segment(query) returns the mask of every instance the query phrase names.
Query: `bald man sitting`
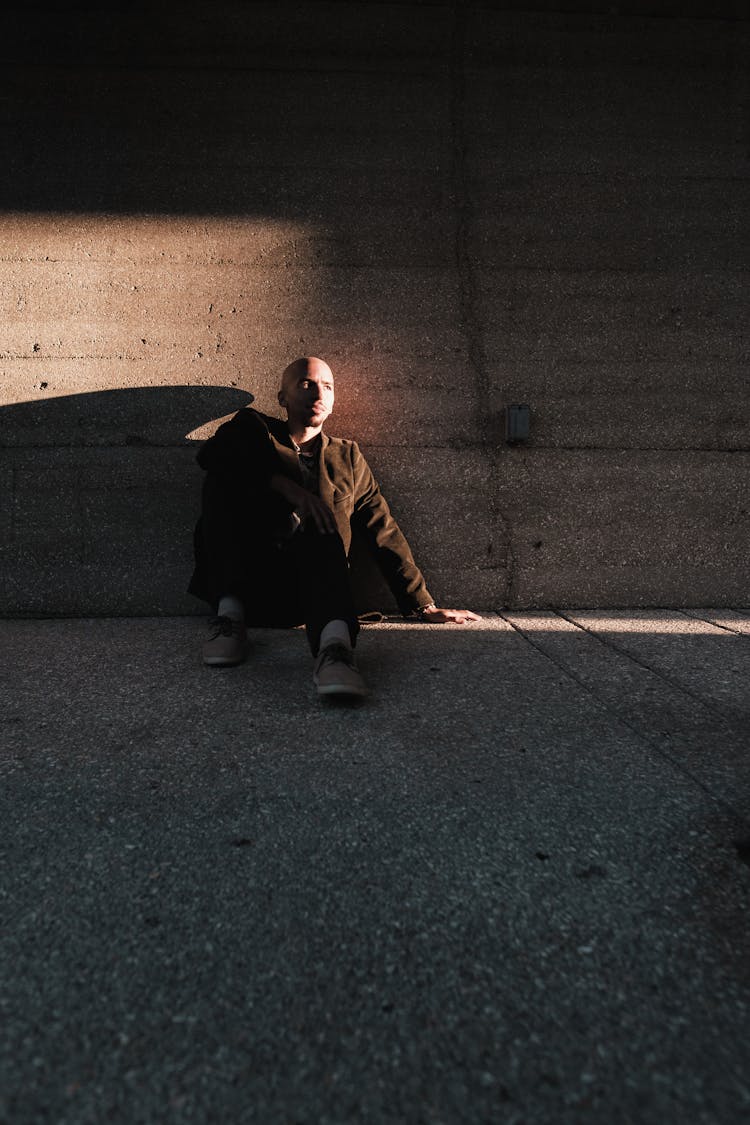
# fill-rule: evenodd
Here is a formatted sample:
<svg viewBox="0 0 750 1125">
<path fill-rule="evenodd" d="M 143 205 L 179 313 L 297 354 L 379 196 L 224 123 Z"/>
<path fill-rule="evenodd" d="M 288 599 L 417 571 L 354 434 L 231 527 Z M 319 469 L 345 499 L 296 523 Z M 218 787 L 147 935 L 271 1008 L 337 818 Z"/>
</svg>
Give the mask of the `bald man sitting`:
<svg viewBox="0 0 750 1125">
<path fill-rule="evenodd" d="M 363 532 L 403 615 L 432 623 L 462 623 L 479 619 L 469 610 L 438 609 L 357 443 L 322 433 L 334 403 L 334 380 L 330 367 L 321 359 L 310 357 L 296 360 L 285 369 L 278 397 L 286 422 L 245 407 L 226 423 L 200 449 L 197 460 L 206 473 L 202 497 L 202 513 L 195 532 L 195 570 L 188 590 L 211 605 L 215 612 L 203 650 L 203 661 L 211 667 L 242 663 L 247 651 L 246 625 L 289 627 L 304 624 L 315 661 L 313 679 L 319 695 L 362 697 L 367 691 L 353 654 L 359 627 L 350 585 L 348 557 L 354 525 Z"/>
</svg>

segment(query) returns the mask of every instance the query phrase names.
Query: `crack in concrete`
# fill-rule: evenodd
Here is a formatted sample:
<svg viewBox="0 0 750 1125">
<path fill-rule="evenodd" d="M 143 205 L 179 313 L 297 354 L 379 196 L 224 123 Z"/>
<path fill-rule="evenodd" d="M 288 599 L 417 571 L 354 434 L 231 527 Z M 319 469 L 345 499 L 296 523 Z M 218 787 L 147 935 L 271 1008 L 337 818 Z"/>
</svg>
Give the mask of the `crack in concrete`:
<svg viewBox="0 0 750 1125">
<path fill-rule="evenodd" d="M 745 633 L 739 629 L 734 629 L 729 625 L 721 624 L 714 620 L 703 616 L 696 612 L 692 612 L 687 608 L 680 607 L 674 610 L 690 620 L 699 621 L 726 632 L 733 636 L 739 637 L 746 640 L 750 638 L 747 633 Z M 731 612 L 745 618 L 750 617 L 748 612 L 731 607 Z"/>
<path fill-rule="evenodd" d="M 14 544 L 16 540 L 17 522 L 17 468 L 14 462 L 10 467 L 10 542 Z"/>
<path fill-rule="evenodd" d="M 489 385 L 482 319 L 478 309 L 479 297 L 475 268 L 470 248 L 474 211 L 467 168 L 465 47 L 467 26 L 470 8 L 459 0 L 454 0 L 450 50 L 451 181 L 455 219 L 455 267 L 458 280 L 459 302 L 459 326 L 464 337 L 469 365 L 474 377 L 476 400 L 475 432 L 480 436 L 473 444 L 487 456 L 491 478 L 487 494 L 491 537 L 498 526 L 505 541 L 505 587 L 500 599 L 503 605 L 512 605 L 516 595 L 517 571 L 511 522 L 508 514 L 500 507 L 492 481 L 497 478 L 499 466 L 490 430 Z"/>
<path fill-rule="evenodd" d="M 702 697 L 675 678 L 655 667 L 643 659 L 635 655 L 625 647 L 617 644 L 609 638 L 603 637 L 585 625 L 566 615 L 563 610 L 557 610 L 555 614 L 573 626 L 594 639 L 607 648 L 647 671 L 675 690 L 687 696 L 711 713 L 717 715 L 724 721 L 729 721 L 730 717 L 725 712 Z"/>
<path fill-rule="evenodd" d="M 481 320 L 477 313 L 477 290 L 476 279 L 470 252 L 470 237 L 474 211 L 467 170 L 466 113 L 466 86 L 464 61 L 467 15 L 466 8 L 457 0 L 455 4 L 450 50 L 450 88 L 452 141 L 451 164 L 451 179 L 455 219 L 455 264 L 459 285 L 459 323 L 466 342 L 467 354 L 474 376 L 477 393 L 477 405 L 479 432 L 483 437 L 487 413 L 487 394 L 486 361 Z"/>
<path fill-rule="evenodd" d="M 496 611 L 498 616 L 507 621 L 512 629 L 554 666 L 600 704 L 609 715 L 654 750 L 659 757 L 692 783 L 713 802 L 720 807 L 741 825 L 750 827 L 750 821 L 746 811 L 737 809 L 721 795 L 710 789 L 704 781 L 693 773 L 682 761 L 665 750 L 663 744 L 613 706 L 610 702 L 567 666 L 553 656 L 530 635 L 501 612 Z M 552 610 L 550 612 L 571 624 L 581 632 L 600 640 L 597 636 L 569 619 L 561 612 Z M 629 659 L 633 659 L 627 651 L 623 653 L 612 646 L 615 651 Z M 640 665 L 652 673 L 654 671 L 646 665 Z M 601 641 L 606 647 L 610 647 L 607 642 Z M 638 660 L 633 660 L 637 664 L 641 664 Z M 699 704 L 704 702 L 698 698 Z"/>
</svg>

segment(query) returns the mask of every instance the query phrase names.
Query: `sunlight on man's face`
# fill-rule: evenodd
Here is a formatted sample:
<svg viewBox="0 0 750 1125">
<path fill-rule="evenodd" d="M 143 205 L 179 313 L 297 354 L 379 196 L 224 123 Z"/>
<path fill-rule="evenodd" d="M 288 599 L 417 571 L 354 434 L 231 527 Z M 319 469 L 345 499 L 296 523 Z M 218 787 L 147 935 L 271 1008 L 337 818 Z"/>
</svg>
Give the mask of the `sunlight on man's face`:
<svg viewBox="0 0 750 1125">
<path fill-rule="evenodd" d="M 334 403 L 334 379 L 330 368 L 322 360 L 312 359 L 293 363 L 284 373 L 281 389 L 278 396 L 280 405 L 286 409 L 290 424 L 296 426 L 320 428 L 331 414 Z"/>
</svg>

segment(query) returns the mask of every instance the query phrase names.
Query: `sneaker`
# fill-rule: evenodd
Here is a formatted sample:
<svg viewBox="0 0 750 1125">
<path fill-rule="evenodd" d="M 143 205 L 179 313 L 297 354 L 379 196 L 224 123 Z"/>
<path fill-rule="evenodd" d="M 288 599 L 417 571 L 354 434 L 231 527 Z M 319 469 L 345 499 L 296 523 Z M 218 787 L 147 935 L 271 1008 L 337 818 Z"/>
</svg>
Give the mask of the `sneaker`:
<svg viewBox="0 0 750 1125">
<path fill-rule="evenodd" d="M 367 695 L 367 688 L 357 668 L 353 650 L 339 643 L 331 643 L 321 650 L 316 661 L 313 676 L 313 681 L 320 695 L 361 696 Z"/>
<path fill-rule="evenodd" d="M 203 663 L 212 666 L 228 666 L 241 663 L 245 659 L 246 651 L 246 632 L 244 623 L 237 621 L 225 616 L 219 616 L 212 619 L 209 623 L 209 634 L 203 646 Z"/>
</svg>

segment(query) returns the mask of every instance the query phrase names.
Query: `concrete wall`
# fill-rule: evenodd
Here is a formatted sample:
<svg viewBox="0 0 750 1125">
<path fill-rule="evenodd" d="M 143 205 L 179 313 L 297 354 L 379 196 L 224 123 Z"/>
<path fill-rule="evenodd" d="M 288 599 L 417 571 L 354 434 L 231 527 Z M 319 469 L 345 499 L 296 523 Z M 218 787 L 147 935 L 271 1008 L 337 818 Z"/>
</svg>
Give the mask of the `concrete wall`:
<svg viewBox="0 0 750 1125">
<path fill-rule="evenodd" d="M 360 438 L 440 600 L 477 606 L 747 604 L 750 428 L 747 358 L 748 24 L 743 4 L 587 4 L 524 12 L 525 5 L 275 2 L 160 5 L 149 13 L 27 5 L 7 16 L 1 39 L 0 145 L 5 162 L 0 187 L 0 611 L 7 613 L 183 613 L 200 476 L 193 460 L 196 440 L 253 393 L 260 408 L 273 411 L 279 371 L 297 354 L 322 354 L 337 373 L 338 409 L 332 431 Z M 504 442 L 504 409 L 511 402 L 531 405 L 531 439 L 516 448 Z"/>
</svg>

